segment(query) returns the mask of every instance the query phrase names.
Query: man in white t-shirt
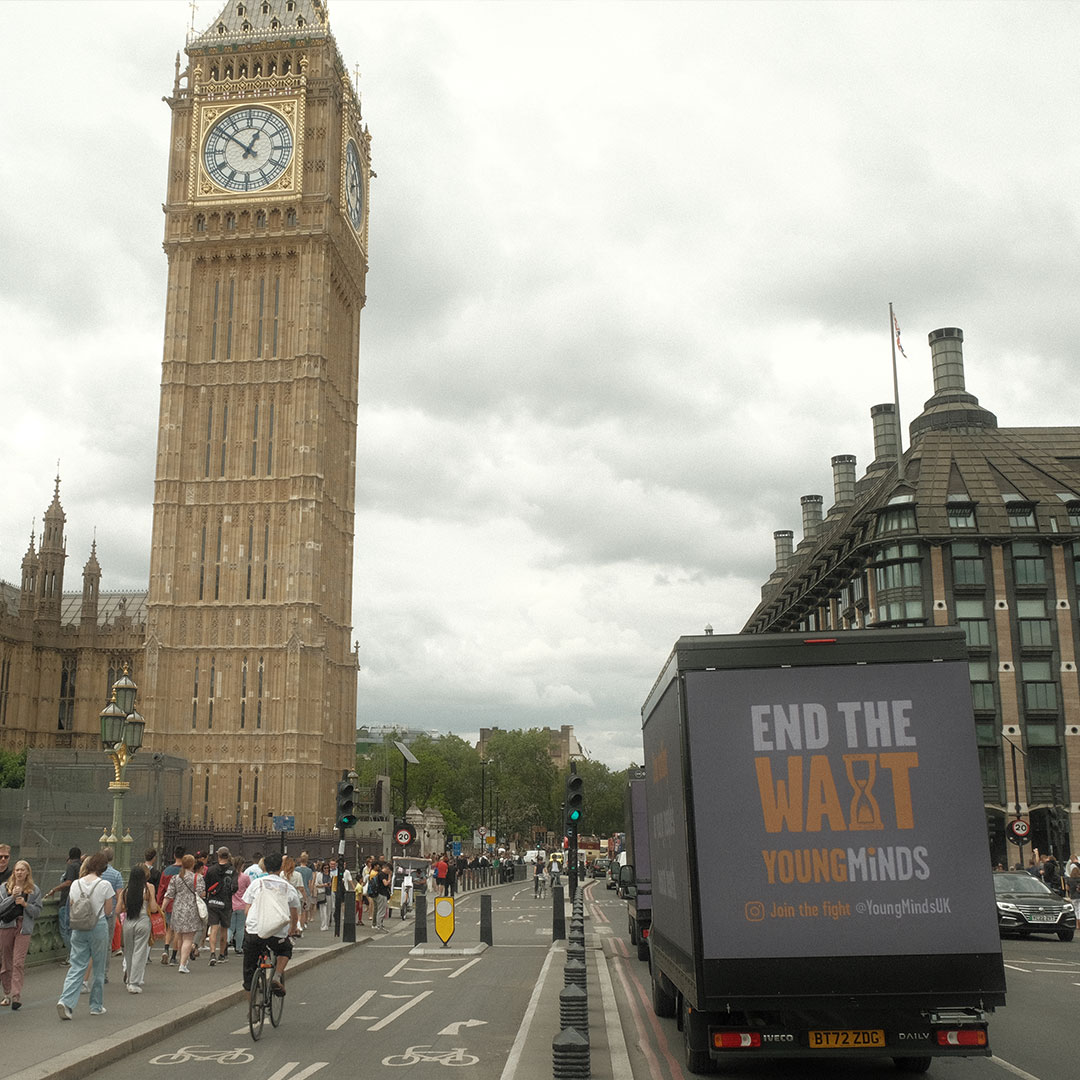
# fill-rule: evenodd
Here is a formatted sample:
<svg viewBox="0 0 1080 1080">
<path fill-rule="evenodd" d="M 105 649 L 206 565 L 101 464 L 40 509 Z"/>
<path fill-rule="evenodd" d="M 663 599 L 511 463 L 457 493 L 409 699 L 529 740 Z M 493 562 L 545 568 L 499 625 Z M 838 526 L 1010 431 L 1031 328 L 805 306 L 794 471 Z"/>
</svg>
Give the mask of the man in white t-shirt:
<svg viewBox="0 0 1080 1080">
<path fill-rule="evenodd" d="M 284 972 L 292 953 L 292 945 L 289 935 L 297 930 L 301 905 L 299 893 L 290 883 L 280 876 L 282 857 L 279 852 L 270 852 L 263 858 L 266 874 L 252 880 L 243 897 L 246 912 L 243 967 L 243 986 L 248 992 L 264 946 L 275 956 L 275 967 L 271 982 L 274 994 L 285 996 Z M 281 908 L 288 908 L 288 918 L 270 930 L 266 936 L 260 936 L 258 931 L 259 897 L 265 891 L 278 894 Z"/>
</svg>

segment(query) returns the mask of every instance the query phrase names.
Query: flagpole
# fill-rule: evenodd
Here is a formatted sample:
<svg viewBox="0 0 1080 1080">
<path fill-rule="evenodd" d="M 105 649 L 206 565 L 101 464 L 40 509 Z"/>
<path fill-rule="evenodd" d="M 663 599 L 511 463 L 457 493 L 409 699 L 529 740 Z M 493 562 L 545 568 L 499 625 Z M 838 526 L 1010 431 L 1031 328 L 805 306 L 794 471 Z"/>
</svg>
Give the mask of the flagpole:
<svg viewBox="0 0 1080 1080">
<path fill-rule="evenodd" d="M 892 302 L 889 302 L 889 329 L 892 357 L 892 370 L 894 389 L 894 403 L 897 438 L 897 471 L 898 479 L 902 477 L 902 466 L 903 444 L 899 397 L 896 349 L 897 329 Z"/>
</svg>

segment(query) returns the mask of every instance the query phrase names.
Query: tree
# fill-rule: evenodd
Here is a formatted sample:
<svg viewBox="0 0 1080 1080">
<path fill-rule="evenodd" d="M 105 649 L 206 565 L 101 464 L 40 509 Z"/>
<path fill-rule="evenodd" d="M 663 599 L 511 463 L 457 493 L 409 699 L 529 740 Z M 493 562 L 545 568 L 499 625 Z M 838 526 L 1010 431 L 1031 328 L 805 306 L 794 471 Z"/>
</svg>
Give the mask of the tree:
<svg viewBox="0 0 1080 1080">
<path fill-rule="evenodd" d="M 504 731 L 496 728 L 486 742 L 487 764 L 485 785 L 489 796 L 497 791 L 499 830 L 505 836 L 529 835 L 533 825 L 542 825 L 548 829 L 562 828 L 556 824 L 557 810 L 552 807 L 552 793 L 557 780 L 557 769 L 550 757 L 550 735 L 542 729 Z"/>
<path fill-rule="evenodd" d="M 15 789 L 24 787 L 27 759 L 27 751 L 25 747 L 21 752 L 15 753 L 8 751 L 0 750 L 0 788 L 10 788 Z"/>
</svg>

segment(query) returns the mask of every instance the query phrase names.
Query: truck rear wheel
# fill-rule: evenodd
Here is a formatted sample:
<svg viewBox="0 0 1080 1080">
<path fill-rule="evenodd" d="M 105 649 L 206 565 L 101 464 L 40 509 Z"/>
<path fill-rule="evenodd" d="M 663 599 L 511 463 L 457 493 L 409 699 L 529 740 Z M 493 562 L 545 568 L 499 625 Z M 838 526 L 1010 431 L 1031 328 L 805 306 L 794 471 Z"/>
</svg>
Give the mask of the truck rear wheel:
<svg viewBox="0 0 1080 1080">
<path fill-rule="evenodd" d="M 652 1004 L 655 1015 L 662 1018 L 671 1018 L 676 1016 L 676 1001 L 673 993 L 668 992 L 664 985 L 663 976 L 651 966 L 651 974 Z"/>
<path fill-rule="evenodd" d="M 893 1059 L 896 1068 L 902 1071 L 914 1074 L 923 1074 L 927 1072 L 931 1064 L 932 1058 L 928 1056 L 923 1057 L 901 1057 Z"/>
<path fill-rule="evenodd" d="M 683 1035 L 685 1064 L 688 1071 L 696 1075 L 711 1073 L 713 1063 L 707 1048 L 707 1030 L 704 1025 L 698 1023 L 695 1015 L 685 1003 L 683 998 L 680 1017 Z"/>
<path fill-rule="evenodd" d="M 629 921 L 629 935 L 631 944 L 635 946 L 639 945 L 639 941 L 636 929 L 636 924 L 632 917 Z"/>
<path fill-rule="evenodd" d="M 648 943 L 646 939 L 639 938 L 637 945 L 637 956 L 640 961 L 648 961 L 650 957 L 650 951 Z"/>
</svg>

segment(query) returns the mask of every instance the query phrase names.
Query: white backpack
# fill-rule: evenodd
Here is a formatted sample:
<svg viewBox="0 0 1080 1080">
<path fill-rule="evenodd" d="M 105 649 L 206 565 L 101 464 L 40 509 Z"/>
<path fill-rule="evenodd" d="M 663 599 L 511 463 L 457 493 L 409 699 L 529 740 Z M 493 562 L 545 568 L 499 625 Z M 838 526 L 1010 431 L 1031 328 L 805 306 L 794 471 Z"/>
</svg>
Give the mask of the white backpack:
<svg viewBox="0 0 1080 1080">
<path fill-rule="evenodd" d="M 87 931 L 94 929 L 100 918 L 103 909 L 96 906 L 93 899 L 93 890 L 85 891 L 81 879 L 72 882 L 69 892 L 69 924 L 72 929 Z"/>
</svg>

